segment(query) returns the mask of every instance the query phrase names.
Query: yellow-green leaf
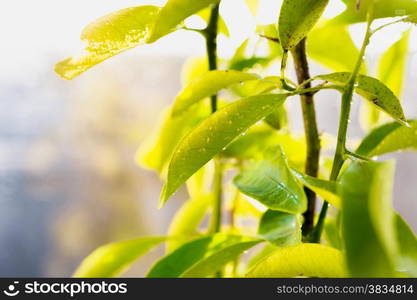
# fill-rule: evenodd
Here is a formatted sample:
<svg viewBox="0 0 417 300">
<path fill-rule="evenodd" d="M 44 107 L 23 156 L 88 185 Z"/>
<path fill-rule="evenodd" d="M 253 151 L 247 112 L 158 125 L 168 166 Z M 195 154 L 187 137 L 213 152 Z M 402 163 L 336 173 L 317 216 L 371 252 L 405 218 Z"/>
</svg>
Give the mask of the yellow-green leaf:
<svg viewBox="0 0 417 300">
<path fill-rule="evenodd" d="M 266 278 L 295 277 L 322 277 L 326 278 L 337 277 L 346 277 L 344 258 L 342 252 L 333 248 L 319 244 L 300 244 L 283 248 L 276 250 L 271 254 L 262 260 L 251 269 L 247 275 L 247 277 L 253 278 L 257 277 Z"/>
<path fill-rule="evenodd" d="M 399 214 L 395 214 L 395 221 L 398 241 L 399 249 L 400 254 L 398 260 L 398 267 L 399 271 L 413 277 L 417 277 L 417 238 L 411 228 Z"/>
<path fill-rule="evenodd" d="M 165 170 L 176 147 L 182 138 L 187 134 L 209 114 L 209 107 L 202 105 L 196 105 L 180 116 L 173 118 L 171 115 L 171 109 L 169 109 L 163 113 L 163 116 L 155 130 L 148 136 L 139 148 L 136 155 L 136 162 L 143 167 L 156 171 L 163 175 Z"/>
<path fill-rule="evenodd" d="M 355 87 L 355 91 L 364 98 L 369 101 L 378 108 L 386 113 L 396 120 L 401 123 L 406 124 L 406 121 L 402 107 L 399 100 L 391 90 L 382 82 L 375 78 L 363 75 L 358 75 Z M 351 73 L 347 72 L 339 72 L 326 75 L 320 75 L 315 78 L 317 78 L 338 84 L 346 84 L 351 76 Z"/>
<path fill-rule="evenodd" d="M 210 5 L 219 3 L 221 0 L 197 0 L 199 1 L 191 0 L 168 0 L 168 1 L 159 13 L 154 26 L 152 29 L 152 32 L 149 38 L 149 42 L 153 42 L 164 36 L 172 31 L 177 26 L 188 17 L 196 13 Z"/>
<path fill-rule="evenodd" d="M 146 277 L 157 278 L 196 277 L 206 277 L 214 274 L 221 269 L 224 265 L 240 256 L 245 251 L 263 241 L 254 238 L 235 235 L 231 235 L 219 233 L 215 235 L 204 237 L 190 242 L 170 253 L 157 262 L 151 269 Z"/>
<path fill-rule="evenodd" d="M 417 121 L 408 121 L 411 127 L 406 127 L 396 122 L 389 123 L 376 128 L 367 136 L 363 140 L 356 152 L 361 155 L 370 157 L 377 156 L 402 150 L 417 150 Z"/>
<path fill-rule="evenodd" d="M 171 252 L 179 247 L 190 239 L 196 236 L 198 227 L 202 221 L 207 212 L 208 208 L 209 208 L 213 198 L 211 194 L 205 194 L 207 195 L 202 195 L 194 199 L 191 199 L 185 202 L 181 208 L 176 213 L 173 220 L 170 225 L 168 232 L 170 237 L 175 237 L 167 242 L 167 251 Z"/>
<path fill-rule="evenodd" d="M 176 98 L 174 104 L 172 111 L 173 116 L 178 115 L 187 110 L 191 106 L 199 101 L 216 93 L 223 89 L 235 84 L 250 80 L 255 80 L 260 78 L 253 74 L 230 70 L 221 71 L 219 70 L 214 71 L 210 71 L 200 76 L 194 80 L 186 87 L 182 90 Z"/>
<path fill-rule="evenodd" d="M 74 78 L 99 63 L 113 56 L 142 44 L 146 43 L 150 31 L 159 10 L 157 6 L 140 6 L 138 7 L 132 7 L 123 9 L 107 15 L 100 18 L 86 27 L 82 33 L 81 40 L 87 43 L 84 51 L 80 55 L 68 58 L 56 64 L 55 69 L 56 73 L 65 79 L 69 80 Z"/>
<path fill-rule="evenodd" d="M 394 215 L 392 209 L 392 195 L 394 171 L 394 161 L 384 162 L 372 162 L 358 161 L 351 164 L 340 177 L 339 193 L 342 199 L 342 231 L 345 244 L 347 263 L 350 274 L 355 277 L 377 277 L 394 276 L 394 260 L 397 254 L 397 244 L 394 223 Z"/>
<path fill-rule="evenodd" d="M 73 277 L 79 277 L 98 278 L 96 277 L 107 278 L 117 276 L 127 269 L 135 260 L 146 253 L 152 248 L 162 243 L 165 239 L 164 237 L 148 237 L 146 238 L 141 238 L 120 242 L 110 244 L 100 247 L 83 260 L 81 264 L 74 273 Z"/>
<path fill-rule="evenodd" d="M 284 0 L 281 9 L 278 25 L 280 41 L 284 50 L 288 50 L 294 47 L 309 33 L 321 16 L 329 1 L 330 0 Z"/>
<path fill-rule="evenodd" d="M 203 166 L 238 136 L 243 133 L 251 126 L 263 118 L 270 113 L 284 102 L 287 96 L 284 94 L 273 94 L 271 95 L 263 95 L 246 98 L 235 102 L 226 106 L 210 116 L 201 123 L 194 129 L 181 141 L 176 150 L 169 165 L 167 181 L 162 192 L 160 200 L 162 206 L 169 198 L 186 180 Z"/>
<path fill-rule="evenodd" d="M 375 0 L 375 7 L 374 18 L 380 18 L 397 17 L 409 15 L 417 12 L 417 1 L 413 0 Z M 373 0 L 360 0 L 359 11 L 357 8 L 357 0 L 343 0 L 346 4 L 347 7 L 345 11 L 334 19 L 334 23 L 344 24 L 348 24 L 361 22 L 365 22 L 367 13 L 369 6 Z"/>
<path fill-rule="evenodd" d="M 337 193 L 337 182 L 328 181 L 317 178 L 312 177 L 294 170 L 291 171 L 301 183 L 313 191 L 324 200 L 325 200 L 337 208 L 341 208 L 341 202 L 340 198 Z"/>
<path fill-rule="evenodd" d="M 307 51 L 309 56 L 321 64 L 337 72 L 344 71 L 352 71 L 359 55 L 359 51 L 354 43 L 346 26 L 336 26 L 327 21 L 325 24 L 314 28 L 309 35 Z M 365 64 L 362 64 L 361 72 L 366 74 L 366 68 Z"/>
<path fill-rule="evenodd" d="M 290 213 L 303 213 L 307 207 L 307 200 L 304 191 L 301 186 L 294 177 L 289 169 L 285 156 L 280 147 L 278 147 L 268 152 L 263 159 L 258 160 L 248 163 L 238 175 L 234 178 L 234 183 L 241 192 L 257 200 L 272 210 Z"/>
</svg>

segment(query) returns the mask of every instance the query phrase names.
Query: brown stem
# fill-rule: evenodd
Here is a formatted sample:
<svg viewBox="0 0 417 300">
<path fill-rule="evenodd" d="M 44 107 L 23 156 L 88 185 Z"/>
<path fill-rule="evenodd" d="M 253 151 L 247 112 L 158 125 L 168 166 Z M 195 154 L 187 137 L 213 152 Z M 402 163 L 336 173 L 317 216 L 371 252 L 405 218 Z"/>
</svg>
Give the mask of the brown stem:
<svg viewBox="0 0 417 300">
<path fill-rule="evenodd" d="M 318 130 L 314 100 L 314 95 L 311 93 L 304 94 L 300 95 L 304 124 L 304 128 L 306 137 L 307 155 L 305 165 L 305 173 L 310 176 L 317 177 L 319 168 L 320 148 L 320 138 Z M 306 53 L 306 41 L 304 38 L 292 51 L 292 55 L 294 59 L 295 69 L 299 84 L 300 84 L 310 79 L 309 66 Z M 316 201 L 316 194 L 311 190 L 306 187 L 305 190 L 308 201 L 308 206 L 307 210 L 304 214 L 303 235 L 306 236 L 311 232 L 314 227 L 314 221 Z M 311 88 L 311 84 L 309 83 L 304 87 L 307 89 Z"/>
</svg>

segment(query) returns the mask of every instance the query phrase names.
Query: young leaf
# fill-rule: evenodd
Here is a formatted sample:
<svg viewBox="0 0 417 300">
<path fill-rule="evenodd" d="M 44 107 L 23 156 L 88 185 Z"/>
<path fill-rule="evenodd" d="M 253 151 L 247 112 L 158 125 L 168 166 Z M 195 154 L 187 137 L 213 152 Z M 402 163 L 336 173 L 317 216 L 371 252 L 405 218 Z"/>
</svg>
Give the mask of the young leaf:
<svg viewBox="0 0 417 300">
<path fill-rule="evenodd" d="M 268 153 L 264 159 L 252 162 L 247 165 L 239 175 L 234 178 L 234 183 L 241 192 L 259 201 L 270 209 L 283 212 L 292 213 L 303 213 L 307 207 L 307 202 L 305 194 L 302 188 L 293 176 L 288 167 L 285 156 L 279 146 L 272 155 Z"/>
<path fill-rule="evenodd" d="M 410 127 L 405 127 L 396 122 L 389 123 L 381 126 L 375 129 L 366 137 L 363 140 L 356 152 L 361 155 L 370 157 L 377 156 L 397 151 L 410 149 L 417 150 L 417 121 L 409 121 Z"/>
<path fill-rule="evenodd" d="M 149 237 L 147 238 L 141 238 L 109 244 L 101 247 L 97 249 L 84 260 L 75 272 L 73 276 L 78 278 L 82 277 L 95 278 L 99 277 L 104 278 L 116 277 L 124 271 L 137 259 L 146 253 L 152 248 L 162 243 L 165 239 L 164 237 Z"/>
<path fill-rule="evenodd" d="M 245 251 L 261 242 L 262 240 L 242 236 L 222 234 L 215 235 L 206 237 L 189 242 L 161 259 L 152 267 L 147 276 L 153 278 L 201 277 L 207 277 L 219 271 L 224 265 L 240 256 Z"/>
<path fill-rule="evenodd" d="M 330 0 L 284 0 L 281 9 L 278 26 L 280 41 L 284 50 L 289 50 L 295 46 L 305 37 L 318 21 L 329 1 Z"/>
<path fill-rule="evenodd" d="M 238 71 L 228 70 L 222 71 L 216 70 L 214 71 L 210 71 L 192 81 L 186 88 L 181 91 L 175 100 L 172 113 L 175 116 L 180 114 L 199 101 L 216 93 L 223 89 L 235 84 L 250 80 L 255 80 L 260 78 L 255 75 Z"/>
<path fill-rule="evenodd" d="M 299 172 L 293 169 L 292 172 L 295 176 L 303 185 L 307 187 L 313 191 L 324 200 L 325 200 L 337 208 L 341 208 L 341 202 L 340 198 L 337 194 L 337 182 L 328 181 L 309 176 L 305 174 Z"/>
<path fill-rule="evenodd" d="M 357 93 L 399 122 L 405 124 L 406 124 L 406 120 L 399 100 L 389 88 L 383 83 L 377 79 L 368 76 L 362 75 L 358 75 L 356 87 L 355 89 Z M 351 76 L 351 74 L 347 72 L 339 72 L 326 75 L 320 75 L 316 77 L 316 78 L 339 84 L 346 84 Z"/>
<path fill-rule="evenodd" d="M 259 4 L 260 0 L 245 0 L 245 2 L 250 10 L 255 17 L 257 14 L 260 3 Z"/>
<path fill-rule="evenodd" d="M 137 151 L 136 158 L 137 163 L 143 167 L 151 169 L 156 171 L 163 175 L 175 149 L 181 139 L 206 117 L 209 115 L 209 108 L 204 105 L 202 102 L 201 105 L 196 105 L 180 116 L 173 118 L 171 115 L 171 108 L 163 113 L 163 117 L 156 129 L 142 144 Z"/>
<path fill-rule="evenodd" d="M 141 6 L 137 7 L 126 8 L 115 12 L 100 18 L 85 28 L 81 36 L 81 40 L 87 43 L 83 53 L 78 56 L 68 58 L 55 65 L 55 72 L 63 78 L 69 80 L 74 78 L 99 63 L 113 56 L 142 44 L 146 43 L 150 31 L 159 10 L 157 6 Z"/>
<path fill-rule="evenodd" d="M 337 26 L 327 21 L 324 25 L 315 27 L 309 35 L 307 51 L 310 57 L 321 64 L 337 72 L 344 71 L 351 71 L 354 67 L 359 55 L 359 51 L 353 41 L 347 27 L 345 26 Z M 362 64 L 361 72 L 366 74 L 366 68 L 365 64 Z"/>
<path fill-rule="evenodd" d="M 263 118 L 276 108 L 283 104 L 287 96 L 283 94 L 273 94 L 271 95 L 261 95 L 243 99 L 226 106 L 209 117 L 201 123 L 188 135 L 179 144 L 171 160 L 168 171 L 168 177 L 161 196 L 160 204 L 163 205 L 174 192 L 193 174 L 197 171 L 238 136 L 243 133 L 251 126 Z"/>
<path fill-rule="evenodd" d="M 167 251 L 171 252 L 179 247 L 186 242 L 191 238 L 197 234 L 198 227 L 202 221 L 206 214 L 211 203 L 213 198 L 211 194 L 206 194 L 194 199 L 191 199 L 184 203 L 182 207 L 178 210 L 174 217 L 174 218 L 169 227 L 168 233 L 170 237 L 176 237 L 168 241 L 167 246 Z"/>
<path fill-rule="evenodd" d="M 263 215 L 260 221 L 258 231 L 259 236 L 269 241 L 277 246 L 283 247 L 297 244 L 301 242 L 301 229 L 302 219 L 300 215 L 292 214 L 269 210 L 267 210 Z"/>
<path fill-rule="evenodd" d="M 156 20 L 150 36 L 148 42 L 154 42 L 160 38 L 171 32 L 177 26 L 188 17 L 213 4 L 216 4 L 220 2 L 220 0 L 201 0 L 197 1 L 193 0 L 169 0 L 165 5 L 160 11 Z"/>
<path fill-rule="evenodd" d="M 409 275 L 413 277 L 417 277 L 417 238 L 412 230 L 404 220 L 399 214 L 395 214 L 395 222 L 397 231 L 398 243 L 400 252 L 399 261 L 399 271 Z"/>
<path fill-rule="evenodd" d="M 345 170 L 340 179 L 339 193 L 342 199 L 342 230 L 344 239 L 347 259 L 347 264 L 350 274 L 355 277 L 373 277 L 390 276 L 394 275 L 393 260 L 396 256 L 397 248 L 396 233 L 394 229 L 394 217 L 392 209 L 392 194 L 394 170 L 394 162 L 386 162 L 382 163 L 358 161 L 353 163 Z"/>
<path fill-rule="evenodd" d="M 417 12 L 417 2 L 414 0 L 376 0 L 375 3 L 375 9 L 374 18 L 383 18 L 404 16 L 412 14 Z M 366 22 L 366 15 L 370 4 L 372 0 L 360 0 L 359 11 L 357 8 L 357 1 L 353 0 L 343 0 L 346 4 L 347 7 L 345 11 L 334 19 L 334 23 L 344 24 L 348 24 L 362 22 Z"/>
<path fill-rule="evenodd" d="M 333 248 L 319 244 L 300 244 L 278 249 L 254 266 L 247 275 L 247 277 L 254 278 L 258 277 L 265 278 L 296 277 L 322 277 L 326 278 L 333 277 L 346 277 L 344 258 L 342 252 Z"/>
</svg>

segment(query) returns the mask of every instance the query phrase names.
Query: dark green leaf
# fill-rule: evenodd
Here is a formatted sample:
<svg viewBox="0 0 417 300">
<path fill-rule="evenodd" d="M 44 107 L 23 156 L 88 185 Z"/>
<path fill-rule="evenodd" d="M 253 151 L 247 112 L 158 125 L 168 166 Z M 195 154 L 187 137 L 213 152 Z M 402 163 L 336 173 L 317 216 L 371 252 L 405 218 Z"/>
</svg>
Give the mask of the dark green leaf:
<svg viewBox="0 0 417 300">
<path fill-rule="evenodd" d="M 206 237 L 190 242 L 186 244 L 164 257 L 155 264 L 148 273 L 147 277 L 157 278 L 180 277 L 207 277 L 214 274 L 221 269 L 224 265 L 240 256 L 245 251 L 261 242 L 262 240 L 242 236 L 222 234 L 215 235 Z"/>
<path fill-rule="evenodd" d="M 257 200 L 269 208 L 273 210 L 291 213 L 302 213 L 306 210 L 307 202 L 305 194 L 302 188 L 293 176 L 288 167 L 285 156 L 280 147 L 276 147 L 275 153 L 267 154 L 264 159 L 252 162 L 247 165 L 239 175 L 234 178 L 234 183 L 241 192 Z"/>
<path fill-rule="evenodd" d="M 99 63 L 113 56 L 142 44 L 146 43 L 149 34 L 159 10 L 157 6 L 140 6 L 123 9 L 102 17 L 86 27 L 83 31 L 81 36 L 81 40 L 87 43 L 83 53 L 78 56 L 68 58 L 55 65 L 55 72 L 63 78 L 68 80 L 74 78 Z"/>
<path fill-rule="evenodd" d="M 349 274 L 355 277 L 388 277 L 394 275 L 393 260 L 396 256 L 396 234 L 394 230 L 394 215 L 392 209 L 392 194 L 394 171 L 394 163 L 390 161 L 385 163 L 357 161 L 351 164 L 342 175 L 340 179 L 340 193 L 342 200 L 342 229 L 345 245 Z"/>
<path fill-rule="evenodd" d="M 187 136 L 181 141 L 173 156 L 169 166 L 167 182 L 161 195 L 161 204 L 163 205 L 174 192 L 192 175 L 229 144 L 238 136 L 243 133 L 251 126 L 269 114 L 286 100 L 286 95 L 280 94 L 274 94 L 272 95 L 261 95 L 243 99 L 228 105 L 210 116 L 199 125 Z"/>
<path fill-rule="evenodd" d="M 371 157 L 393 152 L 410 149 L 417 150 L 417 121 L 409 121 L 410 127 L 405 127 L 396 122 L 383 125 L 373 130 L 361 143 L 356 152 L 361 155 Z"/>
<path fill-rule="evenodd" d="M 257 277 L 268 278 L 297 277 L 322 277 L 326 278 L 333 277 L 346 277 L 344 258 L 342 252 L 333 248 L 319 244 L 299 244 L 299 245 L 280 248 L 262 260 L 251 269 L 247 276 L 253 278 Z"/>
<path fill-rule="evenodd" d="M 74 273 L 73 277 L 84 277 L 95 278 L 99 277 L 104 278 L 114 277 L 122 273 L 127 268 L 137 259 L 146 253 L 152 248 L 163 242 L 166 238 L 162 237 L 149 237 L 147 238 L 140 238 L 132 240 L 109 244 L 101 247 L 96 250 L 86 258 L 84 260 Z"/>
<path fill-rule="evenodd" d="M 306 36 L 316 23 L 318 21 L 329 1 L 330 0 L 284 0 L 281 9 L 278 26 L 280 41 L 283 49 L 288 50 L 295 46 Z"/>
<path fill-rule="evenodd" d="M 399 122 L 404 124 L 406 121 L 399 99 L 395 95 L 386 85 L 377 79 L 363 75 L 358 75 L 355 91 L 367 100 Z M 320 75 L 315 78 L 317 78 L 338 84 L 346 84 L 351 77 L 351 73 L 345 72 L 339 72 L 326 75 Z"/>
<path fill-rule="evenodd" d="M 220 0 L 201 0 L 197 1 L 193 0 L 169 0 L 161 10 L 157 18 L 148 42 L 153 42 L 164 36 L 174 30 L 176 26 L 177 26 L 188 17 L 213 4 L 216 4 L 220 2 Z"/>
<path fill-rule="evenodd" d="M 260 221 L 258 230 L 258 234 L 263 238 L 278 246 L 282 247 L 297 244 L 301 242 L 301 229 L 302 219 L 301 215 L 294 214 L 290 214 L 282 212 L 267 210 L 263 215 Z"/>
</svg>

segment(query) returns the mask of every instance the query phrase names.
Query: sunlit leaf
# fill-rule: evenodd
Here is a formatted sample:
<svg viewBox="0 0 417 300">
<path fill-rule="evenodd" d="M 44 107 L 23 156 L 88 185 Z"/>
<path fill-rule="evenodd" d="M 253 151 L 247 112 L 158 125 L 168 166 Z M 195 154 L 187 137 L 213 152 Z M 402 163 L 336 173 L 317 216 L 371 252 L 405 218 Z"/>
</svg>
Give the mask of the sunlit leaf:
<svg viewBox="0 0 417 300">
<path fill-rule="evenodd" d="M 136 161 L 143 167 L 158 171 L 162 176 L 166 167 L 169 162 L 176 147 L 184 136 L 207 116 L 209 115 L 209 108 L 202 105 L 197 105 L 192 108 L 180 116 L 172 118 L 170 109 L 163 113 L 163 117 L 154 131 L 142 144 L 139 149 L 136 156 Z"/>
<path fill-rule="evenodd" d="M 260 3 L 259 4 L 260 0 L 245 0 L 245 2 L 250 10 L 255 17 L 257 14 Z"/>
<path fill-rule="evenodd" d="M 316 23 L 318 21 L 329 1 L 330 0 L 284 0 L 281 9 L 278 26 L 280 41 L 283 49 L 288 50 L 295 46 L 306 36 Z"/>
<path fill-rule="evenodd" d="M 148 237 L 146 238 L 142 238 L 109 244 L 101 247 L 96 250 L 86 258 L 84 260 L 74 273 L 73 277 L 106 278 L 117 276 L 127 269 L 134 261 L 146 253 L 152 248 L 162 243 L 165 239 L 164 237 Z"/>
<path fill-rule="evenodd" d="M 209 70 L 208 61 L 206 57 L 192 57 L 186 61 L 182 69 L 181 76 L 181 81 L 183 86 L 186 86 L 200 76 L 204 74 Z"/>
<path fill-rule="evenodd" d="M 341 206 L 341 202 L 340 198 L 337 193 L 337 183 L 335 182 L 324 180 L 318 178 L 312 177 L 294 170 L 292 170 L 293 173 L 300 182 L 307 187 L 313 191 L 319 196 L 339 209 Z"/>
<path fill-rule="evenodd" d="M 261 95 L 243 99 L 228 105 L 206 119 L 201 123 L 188 135 L 181 141 L 174 154 L 170 163 L 168 173 L 168 178 L 161 196 L 160 204 L 163 205 L 174 192 L 192 175 L 229 144 L 238 136 L 243 133 L 251 126 L 269 114 L 286 100 L 286 95 L 280 94 L 273 94 L 271 95 Z"/>
<path fill-rule="evenodd" d="M 277 278 L 284 277 L 322 277 L 326 278 L 333 277 L 346 277 L 344 258 L 342 252 L 333 248 L 319 244 L 301 244 L 278 249 L 254 266 L 247 275 L 247 277 Z"/>
<path fill-rule="evenodd" d="M 314 28 L 309 35 L 307 51 L 309 56 L 321 64 L 335 71 L 352 71 L 359 55 L 359 51 L 353 41 L 346 26 L 336 26 L 328 22 L 324 23 L 326 24 Z M 364 63 L 362 66 L 361 72 L 366 74 L 366 67 Z"/>
<path fill-rule="evenodd" d="M 234 178 L 234 183 L 240 191 L 249 196 L 256 199 L 264 205 L 273 210 L 291 213 L 303 213 L 307 207 L 307 202 L 305 194 L 302 188 L 293 176 L 288 167 L 285 156 L 280 147 L 277 147 L 275 152 L 267 155 L 263 159 L 252 162 L 246 165 L 239 175 Z"/>
<path fill-rule="evenodd" d="M 399 100 L 391 90 L 383 83 L 377 79 L 363 75 L 358 75 L 355 91 L 364 98 L 369 101 L 381 110 L 385 112 L 393 118 L 401 123 L 407 123 Z M 339 84 L 346 84 L 352 75 L 347 72 L 339 72 L 326 75 L 320 75 L 316 77 L 320 79 Z"/>
<path fill-rule="evenodd" d="M 226 24 L 222 16 L 220 15 L 219 14 L 218 25 L 218 32 L 219 34 L 223 34 L 228 37 L 230 36 L 230 33 Z M 211 7 L 208 7 L 200 11 L 195 15 L 198 15 L 200 17 L 208 24 L 211 14 Z"/>
<path fill-rule="evenodd" d="M 417 277 L 417 238 L 412 230 L 409 226 L 399 214 L 395 214 L 395 221 L 400 254 L 399 259 L 399 271 L 413 277 Z"/>
<path fill-rule="evenodd" d="M 325 225 L 323 234 L 325 239 L 330 246 L 337 249 L 342 250 L 343 248 L 343 243 L 340 230 L 339 218 L 337 219 L 331 219 L 327 217 Z"/>
<path fill-rule="evenodd" d="M 148 273 L 147 277 L 158 278 L 185 277 L 206 277 L 212 275 L 221 269 L 224 265 L 240 256 L 245 251 L 261 242 L 262 240 L 242 236 L 222 234 L 215 235 L 206 237 L 192 241 L 186 244 L 164 257 L 155 264 Z"/>
<path fill-rule="evenodd" d="M 301 215 L 284 213 L 283 212 L 268 210 L 263 215 L 260 221 L 258 230 L 258 234 L 263 238 L 278 246 L 282 247 L 297 244 L 301 242 L 301 229 L 302 219 Z"/>
<path fill-rule="evenodd" d="M 347 264 L 350 274 L 355 277 L 375 277 L 394 276 L 393 260 L 396 256 L 396 233 L 394 229 L 394 215 L 392 209 L 392 194 L 394 171 L 394 165 L 392 161 L 383 163 L 358 161 L 351 164 L 341 176 L 339 193 L 342 199 L 342 229 L 346 250 Z"/>
<path fill-rule="evenodd" d="M 396 17 L 409 15 L 417 12 L 417 2 L 414 0 L 377 0 L 375 3 L 375 10 L 374 17 L 379 18 Z M 370 4 L 372 0 L 361 0 L 359 10 L 357 8 L 357 0 L 342 0 L 346 3 L 347 7 L 345 11 L 334 19 L 335 23 L 349 24 L 351 23 L 366 22 L 366 15 Z"/>
<path fill-rule="evenodd" d="M 55 70 L 58 75 L 67 80 L 72 79 L 99 63 L 113 56 L 142 44 L 146 43 L 150 31 L 159 10 L 157 6 L 141 6 L 137 7 L 133 7 L 120 10 L 100 18 L 86 27 L 83 31 L 81 36 L 81 40 L 87 43 L 83 53 L 78 56 L 68 58 L 56 64 Z"/>
<path fill-rule="evenodd" d="M 285 128 L 288 124 L 288 119 L 287 112 L 284 105 L 282 106 L 281 106 L 272 113 L 267 116 L 264 121 L 273 128 L 277 130 L 279 130 Z"/>
<path fill-rule="evenodd" d="M 238 71 L 228 70 L 222 71 L 216 70 L 214 71 L 210 71 L 195 79 L 184 89 L 180 92 L 175 101 L 172 111 L 172 115 L 179 115 L 191 106 L 199 101 L 216 93 L 223 89 L 235 84 L 250 80 L 255 80 L 260 78 L 255 75 Z"/>
<path fill-rule="evenodd" d="M 202 221 L 206 214 L 211 203 L 213 198 L 211 194 L 206 194 L 208 195 L 203 195 L 197 198 L 186 201 L 180 209 L 176 213 L 173 220 L 170 225 L 168 232 L 169 236 L 174 238 L 168 241 L 167 246 L 167 251 L 171 252 L 189 240 L 197 235 L 197 231 L 198 227 Z"/>
<path fill-rule="evenodd" d="M 417 121 L 409 121 L 410 127 L 401 126 L 401 124 L 394 122 L 383 125 L 375 129 L 366 137 L 363 140 L 356 152 L 361 155 L 372 157 L 402 150 L 417 150 Z"/>
<path fill-rule="evenodd" d="M 148 42 L 153 42 L 157 40 L 165 35 L 170 33 L 177 26 L 188 17 L 196 13 L 210 5 L 219 3 L 221 0 L 201 0 L 197 1 L 193 0 L 169 0 L 161 10 L 157 17 Z"/>
<path fill-rule="evenodd" d="M 392 90 L 396 96 L 400 97 L 402 89 L 405 72 L 408 49 L 408 42 L 410 34 L 410 31 L 406 31 L 403 35 L 401 39 L 395 43 L 385 52 L 380 61 L 378 73 L 378 78 Z M 380 122 L 380 111 L 372 107 L 364 107 L 363 115 L 366 128 L 371 128 Z"/>
</svg>

